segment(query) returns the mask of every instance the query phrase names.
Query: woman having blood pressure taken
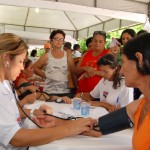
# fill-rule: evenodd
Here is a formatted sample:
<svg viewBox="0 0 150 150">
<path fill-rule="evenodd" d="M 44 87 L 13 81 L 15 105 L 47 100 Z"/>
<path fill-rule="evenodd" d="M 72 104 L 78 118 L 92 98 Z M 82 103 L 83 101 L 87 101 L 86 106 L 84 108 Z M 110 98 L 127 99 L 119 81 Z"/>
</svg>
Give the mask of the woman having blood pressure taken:
<svg viewBox="0 0 150 150">
<path fill-rule="evenodd" d="M 150 41 L 150 33 L 145 33 L 134 38 L 127 42 L 123 49 L 122 54 L 122 65 L 121 72 L 124 76 L 125 78 L 125 82 L 126 86 L 139 88 L 142 93 L 143 93 L 144 97 L 140 99 L 134 101 L 127 105 L 127 106 L 120 109 L 107 115 L 100 117 L 98 120 L 97 127 L 96 124 L 94 130 L 100 131 L 100 135 L 104 135 L 116 132 L 125 129 L 129 128 L 134 126 L 134 129 L 132 141 L 133 149 L 136 150 L 146 150 L 150 149 Z"/>
</svg>

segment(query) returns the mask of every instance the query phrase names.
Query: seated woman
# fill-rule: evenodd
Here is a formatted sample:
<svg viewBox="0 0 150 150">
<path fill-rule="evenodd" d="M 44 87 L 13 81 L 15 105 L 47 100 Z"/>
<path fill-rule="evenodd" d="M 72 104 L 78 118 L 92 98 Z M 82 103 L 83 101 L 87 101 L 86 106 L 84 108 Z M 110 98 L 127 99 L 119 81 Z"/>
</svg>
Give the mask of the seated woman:
<svg viewBox="0 0 150 150">
<path fill-rule="evenodd" d="M 132 145 L 134 150 L 150 150 L 150 41 L 150 33 L 146 33 L 138 36 L 130 40 L 123 48 L 121 56 L 122 58 L 122 65 L 121 72 L 124 76 L 125 78 L 125 82 L 126 86 L 130 87 L 134 87 L 138 88 L 142 92 L 144 97 L 135 101 L 131 102 L 127 107 L 122 108 L 114 112 L 108 114 L 99 118 L 98 121 L 98 126 L 94 128 L 96 129 L 94 130 L 99 130 L 101 135 L 104 135 L 112 133 L 126 129 L 134 126 L 134 130 L 132 140 Z"/>
<path fill-rule="evenodd" d="M 57 96 L 50 96 L 46 93 L 39 90 L 38 87 L 37 87 L 28 80 L 29 77 L 30 79 L 33 75 L 33 67 L 32 67 L 33 65 L 31 60 L 29 59 L 28 58 L 24 65 L 24 69 L 17 78 L 14 83 L 16 90 L 17 88 L 17 93 L 20 100 L 24 98 L 25 96 L 30 94 L 32 93 L 36 93 L 36 99 L 44 100 L 49 101 L 53 101 L 59 98 L 61 98 Z M 61 97 L 62 99 L 65 103 L 69 103 L 72 101 L 67 97 Z"/>
<path fill-rule="evenodd" d="M 126 106 L 127 104 L 133 100 L 133 89 L 125 86 L 125 81 L 123 77 L 119 74 L 120 68 L 117 58 L 111 54 L 107 54 L 99 59 L 98 63 L 97 63 L 98 65 L 101 69 L 101 74 L 104 76 L 90 93 L 80 93 L 75 96 L 82 97 L 82 99 L 87 101 L 92 100 L 94 100 L 94 98 L 99 98 L 100 100 L 100 102 L 94 101 L 90 101 L 92 105 L 97 106 L 101 106 L 105 108 L 109 111 L 113 111 L 117 109 L 118 108 Z"/>
</svg>

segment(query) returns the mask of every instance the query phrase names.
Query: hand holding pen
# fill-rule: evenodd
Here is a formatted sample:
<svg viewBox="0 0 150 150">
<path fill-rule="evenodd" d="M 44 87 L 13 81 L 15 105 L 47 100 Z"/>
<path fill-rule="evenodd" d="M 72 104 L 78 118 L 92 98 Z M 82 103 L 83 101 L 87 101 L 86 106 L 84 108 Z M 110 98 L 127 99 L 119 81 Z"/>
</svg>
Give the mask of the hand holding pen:
<svg viewBox="0 0 150 150">
<path fill-rule="evenodd" d="M 120 108 L 119 101 L 119 95 L 116 100 L 116 104 L 114 105 L 111 106 L 113 107 L 110 107 L 108 111 L 111 112 L 115 111 Z"/>
</svg>

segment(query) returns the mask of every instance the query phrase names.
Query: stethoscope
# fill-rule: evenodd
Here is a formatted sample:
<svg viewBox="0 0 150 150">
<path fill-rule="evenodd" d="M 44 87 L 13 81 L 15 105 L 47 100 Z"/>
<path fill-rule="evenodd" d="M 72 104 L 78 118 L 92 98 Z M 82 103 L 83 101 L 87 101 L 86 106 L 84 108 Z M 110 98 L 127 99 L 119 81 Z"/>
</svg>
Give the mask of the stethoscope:
<svg viewBox="0 0 150 150">
<path fill-rule="evenodd" d="M 13 94 L 17 104 L 20 109 L 28 119 L 32 122 L 37 126 L 40 128 L 43 128 L 37 124 L 24 110 L 19 103 L 17 98 L 14 86 L 12 81 L 9 81 Z M 52 117 L 63 120 L 76 120 L 80 118 L 83 118 L 81 117 L 67 116 L 61 117 L 50 114 L 48 114 L 45 112 L 43 112 L 43 115 L 51 116 Z"/>
<path fill-rule="evenodd" d="M 40 128 L 43 128 L 35 122 L 24 110 L 19 103 L 19 101 L 18 101 L 16 93 L 12 79 L 11 72 L 10 71 L 9 62 L 7 62 L 7 66 L 9 74 L 10 79 L 9 82 L 10 86 L 14 96 L 16 102 L 21 111 L 22 111 L 27 118 L 37 126 Z M 45 112 L 43 112 L 43 115 L 45 115 L 49 116 L 63 120 L 77 120 L 78 118 L 82 118 L 80 117 L 69 116 L 65 117 L 61 117 L 50 114 L 48 114 Z"/>
</svg>

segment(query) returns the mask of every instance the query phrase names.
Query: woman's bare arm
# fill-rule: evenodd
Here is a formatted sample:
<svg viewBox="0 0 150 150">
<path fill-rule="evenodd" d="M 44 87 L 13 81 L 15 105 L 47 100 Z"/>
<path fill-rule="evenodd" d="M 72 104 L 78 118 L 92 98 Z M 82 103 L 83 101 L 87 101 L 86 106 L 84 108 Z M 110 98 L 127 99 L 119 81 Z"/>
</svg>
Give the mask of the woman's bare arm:
<svg viewBox="0 0 150 150">
<path fill-rule="evenodd" d="M 44 70 L 43 72 L 43 67 L 45 67 L 47 65 L 48 59 L 47 53 L 46 53 L 42 55 L 37 62 L 33 64 L 34 71 L 35 73 L 43 78 L 47 78 L 45 76 Z"/>
<path fill-rule="evenodd" d="M 61 139 L 65 137 L 78 135 L 79 134 L 86 131 L 90 131 L 90 126 L 92 126 L 94 122 L 93 121 L 93 120 L 89 118 L 83 119 L 84 118 L 77 120 L 73 121 L 75 120 L 64 121 L 63 124 L 64 125 L 49 128 L 35 129 L 21 129 L 16 133 L 12 139 L 11 138 L 10 144 L 16 147 L 31 146 L 36 146 L 44 144 L 46 144 L 55 140 Z"/>
<path fill-rule="evenodd" d="M 84 53 L 76 66 L 76 74 L 79 75 L 84 72 L 86 67 L 81 67 L 81 64 L 83 60 L 86 53 L 85 54 Z"/>
<path fill-rule="evenodd" d="M 127 113 L 132 122 L 134 122 L 134 113 L 135 113 L 137 109 L 139 104 L 140 104 L 141 100 L 139 99 L 140 100 L 135 100 L 129 104 L 128 104 L 126 108 L 127 108 Z"/>
</svg>

